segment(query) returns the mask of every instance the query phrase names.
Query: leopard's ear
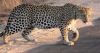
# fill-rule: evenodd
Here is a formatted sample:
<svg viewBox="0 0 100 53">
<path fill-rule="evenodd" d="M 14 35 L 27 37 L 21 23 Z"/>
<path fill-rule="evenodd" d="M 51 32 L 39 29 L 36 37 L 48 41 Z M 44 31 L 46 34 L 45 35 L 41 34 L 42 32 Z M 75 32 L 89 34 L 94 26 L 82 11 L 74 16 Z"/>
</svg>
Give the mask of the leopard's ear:
<svg viewBox="0 0 100 53">
<path fill-rule="evenodd" d="M 69 4 L 67 3 L 65 4 L 63 5 L 66 6 Z"/>
<path fill-rule="evenodd" d="M 67 3 L 63 5 L 66 7 L 67 6 L 73 6 L 75 4 Z"/>
</svg>

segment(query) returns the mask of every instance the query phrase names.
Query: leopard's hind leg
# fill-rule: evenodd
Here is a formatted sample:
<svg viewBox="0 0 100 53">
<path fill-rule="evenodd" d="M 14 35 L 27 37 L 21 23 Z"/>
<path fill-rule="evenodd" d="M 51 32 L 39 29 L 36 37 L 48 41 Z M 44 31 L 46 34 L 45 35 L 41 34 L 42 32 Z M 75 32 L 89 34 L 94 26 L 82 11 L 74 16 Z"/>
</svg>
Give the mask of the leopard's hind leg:
<svg viewBox="0 0 100 53">
<path fill-rule="evenodd" d="M 29 35 L 34 28 L 35 27 L 31 27 L 29 26 L 23 30 L 22 35 L 23 38 L 28 41 L 33 41 L 32 37 L 33 36 Z"/>
<path fill-rule="evenodd" d="M 15 43 L 15 41 L 14 37 L 11 36 L 15 33 L 17 32 L 11 30 L 10 31 L 7 27 L 4 32 L 0 33 L 0 38 L 1 36 L 5 44 L 13 45 L 11 44 Z"/>
<path fill-rule="evenodd" d="M 13 22 L 9 21 L 8 21 L 7 25 L 2 33 L 0 33 L 0 37 L 3 37 L 3 40 L 4 42 L 9 44 L 10 40 L 11 42 L 13 37 L 9 36 L 12 35 L 18 32 L 22 31 L 23 27 L 19 25 L 22 25 L 16 22 L 11 21 Z"/>
</svg>

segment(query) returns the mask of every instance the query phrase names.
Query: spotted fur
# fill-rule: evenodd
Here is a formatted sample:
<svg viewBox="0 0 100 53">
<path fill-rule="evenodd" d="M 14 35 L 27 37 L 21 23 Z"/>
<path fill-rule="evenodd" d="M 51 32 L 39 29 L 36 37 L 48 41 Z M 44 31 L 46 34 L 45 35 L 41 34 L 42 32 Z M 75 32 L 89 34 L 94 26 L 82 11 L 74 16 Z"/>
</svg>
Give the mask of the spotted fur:
<svg viewBox="0 0 100 53">
<path fill-rule="evenodd" d="M 22 35 L 26 40 L 30 41 L 30 40 L 27 36 L 34 28 L 45 29 L 55 28 L 59 28 L 61 32 L 63 39 L 64 41 L 64 36 L 66 36 L 66 30 L 65 30 L 67 26 L 68 25 L 69 25 L 71 20 L 74 19 L 80 19 L 84 22 L 88 21 L 87 20 L 87 10 L 84 10 L 85 8 L 75 5 L 71 4 L 67 3 L 69 4 L 65 4 L 64 6 L 54 6 L 42 5 L 38 6 L 26 4 L 22 4 L 14 8 L 12 12 L 11 10 L 11 13 L 8 19 L 8 22 L 6 27 L 2 33 L 1 32 L 0 37 L 7 35 L 9 35 L 22 31 Z"/>
</svg>

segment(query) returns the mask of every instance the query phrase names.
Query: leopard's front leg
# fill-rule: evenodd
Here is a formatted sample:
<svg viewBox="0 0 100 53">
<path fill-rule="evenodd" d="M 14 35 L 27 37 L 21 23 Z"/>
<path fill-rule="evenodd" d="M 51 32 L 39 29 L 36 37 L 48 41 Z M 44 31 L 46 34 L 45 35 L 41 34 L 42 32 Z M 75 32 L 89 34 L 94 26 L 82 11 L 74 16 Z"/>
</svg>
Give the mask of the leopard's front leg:
<svg viewBox="0 0 100 53">
<path fill-rule="evenodd" d="M 63 40 L 64 44 L 66 44 L 72 46 L 74 45 L 74 42 L 69 40 L 68 35 L 68 30 L 65 26 L 65 28 L 60 28 L 61 33 Z"/>
</svg>

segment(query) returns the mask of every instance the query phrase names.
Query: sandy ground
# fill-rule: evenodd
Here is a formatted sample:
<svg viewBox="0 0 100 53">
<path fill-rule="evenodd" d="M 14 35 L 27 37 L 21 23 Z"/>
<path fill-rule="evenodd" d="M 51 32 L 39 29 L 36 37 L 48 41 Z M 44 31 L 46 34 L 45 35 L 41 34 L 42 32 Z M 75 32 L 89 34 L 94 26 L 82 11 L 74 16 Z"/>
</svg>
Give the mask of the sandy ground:
<svg viewBox="0 0 100 53">
<path fill-rule="evenodd" d="M 70 46 L 72 47 L 58 43 L 56 43 L 60 41 L 60 34 L 59 29 L 55 29 L 57 30 L 54 29 L 46 30 L 39 30 L 35 29 L 34 33 L 33 33 L 35 38 L 33 39 L 36 39 L 36 42 L 29 42 L 23 41 L 23 39 L 19 41 L 18 40 L 15 44 L 11 45 L 4 45 L 3 48 L 0 48 L 0 53 L 100 53 L 100 44 L 99 46 L 100 40 L 100 21 L 98 18 L 98 21 L 97 19 L 95 23 L 94 21 L 95 26 L 91 25 L 84 25 L 84 27 L 79 28 L 80 35 L 80 39 L 79 40 L 76 44 L 75 46 Z M 79 25 L 81 25 L 80 23 Z M 19 39 L 21 39 L 20 37 Z"/>
<path fill-rule="evenodd" d="M 33 30 L 34 33 L 32 33 L 36 42 L 27 42 L 21 38 L 23 37 L 20 36 L 20 34 L 15 34 L 14 37 L 15 41 L 17 39 L 21 39 L 21 40 L 16 42 L 15 44 L 11 45 L 0 45 L 0 53 L 100 53 L 100 49 L 99 51 L 100 47 L 100 19 L 99 19 L 97 20 L 96 20 L 93 22 L 94 26 L 91 26 L 91 24 L 86 25 L 79 22 L 78 24 L 77 22 L 77 26 L 79 29 L 80 34 L 80 38 L 78 42 L 77 42 L 75 46 L 71 47 L 66 45 L 63 45 L 56 42 L 59 42 L 61 40 L 60 37 L 61 36 L 60 33 L 59 29 L 41 30 L 39 30 L 37 29 Z M 74 2 L 73 1 L 75 0 L 59 0 L 59 3 L 58 0 L 55 0 L 53 5 L 62 5 L 67 2 L 69 2 L 80 5 L 85 6 L 87 6 L 92 7 L 94 12 L 93 11 L 93 16 L 95 20 L 96 18 L 100 17 L 100 9 L 99 11 L 100 7 L 100 0 L 87 0 L 81 1 L 83 0 L 78 0 Z M 0 27 L 0 30 L 4 28 Z M 51 1 L 52 3 L 52 0 L 48 1 L 50 2 Z"/>
</svg>

